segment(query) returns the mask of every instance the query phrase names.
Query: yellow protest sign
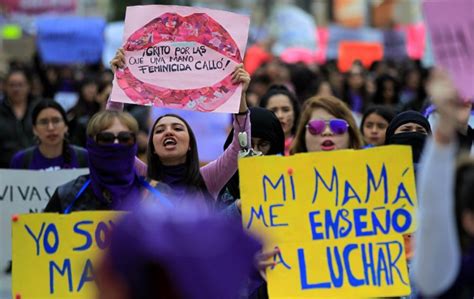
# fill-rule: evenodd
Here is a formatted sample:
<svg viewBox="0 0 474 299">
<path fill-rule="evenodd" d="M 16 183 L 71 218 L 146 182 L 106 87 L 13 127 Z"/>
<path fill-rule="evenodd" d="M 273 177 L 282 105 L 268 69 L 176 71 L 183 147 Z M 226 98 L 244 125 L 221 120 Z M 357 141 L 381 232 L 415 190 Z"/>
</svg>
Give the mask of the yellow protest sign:
<svg viewBox="0 0 474 299">
<path fill-rule="evenodd" d="M 20 295 L 22 299 L 39 298 L 94 298 L 95 290 L 92 273 L 95 261 L 102 251 L 108 247 L 110 242 L 110 233 L 120 213 L 116 212 L 78 212 L 66 215 L 52 213 L 20 215 L 12 225 L 13 241 L 12 248 L 13 256 L 12 267 L 13 292 L 14 296 Z"/>
<path fill-rule="evenodd" d="M 410 294 L 410 289 L 402 234 L 413 232 L 416 226 L 415 211 L 417 204 L 414 175 L 410 148 L 405 146 L 391 146 L 360 150 L 345 150 L 330 152 L 308 153 L 287 157 L 273 156 L 239 159 L 240 186 L 242 201 L 243 224 L 248 229 L 266 236 L 269 249 L 277 245 L 281 252 L 274 259 L 276 265 L 267 270 L 268 285 L 270 298 L 282 299 L 331 297 L 350 298 L 400 296 Z"/>
</svg>

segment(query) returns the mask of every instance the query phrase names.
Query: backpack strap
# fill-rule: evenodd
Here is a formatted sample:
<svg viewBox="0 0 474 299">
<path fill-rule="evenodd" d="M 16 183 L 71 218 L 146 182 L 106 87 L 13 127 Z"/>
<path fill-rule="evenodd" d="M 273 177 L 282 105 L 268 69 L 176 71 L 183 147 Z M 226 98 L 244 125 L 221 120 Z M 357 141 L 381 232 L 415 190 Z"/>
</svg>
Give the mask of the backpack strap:
<svg viewBox="0 0 474 299">
<path fill-rule="evenodd" d="M 23 161 L 22 165 L 22 169 L 30 169 L 30 165 L 33 159 L 34 150 L 36 149 L 36 146 L 32 147 L 30 147 L 24 150 Z"/>
</svg>

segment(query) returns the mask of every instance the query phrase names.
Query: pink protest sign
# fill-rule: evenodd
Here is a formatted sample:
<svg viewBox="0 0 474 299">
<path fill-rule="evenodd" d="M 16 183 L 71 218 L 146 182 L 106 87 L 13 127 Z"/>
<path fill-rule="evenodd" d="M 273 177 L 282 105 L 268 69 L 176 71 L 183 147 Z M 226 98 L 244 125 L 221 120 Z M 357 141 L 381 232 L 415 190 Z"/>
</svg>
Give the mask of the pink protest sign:
<svg viewBox="0 0 474 299">
<path fill-rule="evenodd" d="M 474 30 L 474 1 L 470 0 L 438 0 L 436 1 L 425 1 L 423 4 L 423 10 L 432 43 L 436 64 L 447 70 L 459 91 L 462 97 L 474 100 Z"/>
<path fill-rule="evenodd" d="M 124 69 L 117 70 L 112 93 L 112 100 L 120 102 L 201 111 L 228 112 L 238 112 L 242 87 L 231 82 L 231 75 L 236 66 L 242 62 L 248 35 L 249 21 L 248 17 L 228 12 L 199 8 L 175 6 L 151 5 L 127 7 L 125 22 L 123 48 L 125 52 L 126 62 Z"/>
</svg>

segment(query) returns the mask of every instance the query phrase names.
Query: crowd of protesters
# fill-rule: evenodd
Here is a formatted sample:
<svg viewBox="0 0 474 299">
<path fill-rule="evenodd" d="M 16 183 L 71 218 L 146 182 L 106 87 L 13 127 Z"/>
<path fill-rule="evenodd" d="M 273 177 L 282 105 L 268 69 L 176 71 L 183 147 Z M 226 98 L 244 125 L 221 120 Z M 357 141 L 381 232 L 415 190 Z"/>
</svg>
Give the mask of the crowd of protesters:
<svg viewBox="0 0 474 299">
<path fill-rule="evenodd" d="M 1 78 L 0 125 L 1 168 L 44 170 L 89 167 L 90 173 L 58 188 L 45 209 L 50 212 L 68 213 L 80 210 L 108 210 L 125 209 L 133 201 L 150 196 L 158 198 L 165 204 L 179 204 L 184 199 L 193 199 L 193 206 L 205 215 L 214 210 L 223 210 L 226 217 L 239 219 L 241 206 L 237 166 L 238 155 L 292 155 L 297 153 L 366 148 L 391 144 L 411 145 L 416 176 L 419 182 L 420 226 L 415 235 L 414 253 L 408 245 L 407 255 L 413 268 L 414 293 L 410 297 L 470 298 L 474 297 L 474 188 L 474 162 L 468 158 L 456 169 L 456 159 L 473 151 L 474 130 L 469 126 L 473 101 L 460 97 L 447 77 L 434 68 L 427 69 L 418 61 L 379 61 L 366 68 L 356 60 L 348 72 L 339 72 L 336 61 L 330 61 L 323 65 L 298 63 L 288 64 L 269 55 L 250 74 L 240 66 L 233 72 L 233 82 L 244 86 L 239 111 L 229 126 L 232 130 L 220 158 L 202 166 L 199 160 L 195 135 L 186 120 L 176 115 L 168 114 L 151 121 L 148 107 L 136 106 L 124 107 L 109 98 L 114 73 L 103 66 L 45 66 L 37 58 L 29 64 L 11 63 L 9 72 Z M 124 249 L 117 245 L 131 242 L 124 236 L 113 242 L 111 254 L 99 271 L 98 280 L 106 298 L 204 298 L 186 293 L 189 286 L 181 288 L 179 284 L 190 283 L 173 263 L 154 258 L 165 253 L 164 243 L 176 244 L 178 254 L 192 255 L 187 246 L 192 240 L 178 240 L 175 235 L 155 242 L 152 233 L 144 233 L 140 242 L 149 242 L 155 253 L 143 244 L 143 259 L 149 258 L 153 268 L 127 269 L 114 254 L 140 254 L 140 250 Z M 259 274 L 272 263 L 268 260 L 278 253 L 277 249 L 270 252 L 258 252 L 253 273 L 245 285 L 229 286 L 228 290 L 240 289 L 241 298 L 268 298 L 264 276 Z M 215 237 L 227 223 L 218 228 L 193 215 L 197 226 L 210 229 L 205 237 L 228 246 L 230 241 Z M 158 231 L 170 226 L 189 230 L 190 223 L 179 223 L 165 217 L 156 226 Z M 54 100 L 63 92 L 75 94 L 77 101 L 69 107 L 63 107 Z M 139 229 L 150 215 L 142 211 L 144 215 L 126 220 Z M 239 237 L 250 245 L 241 254 L 254 255 L 258 248 L 255 241 Z M 112 70 L 123 66 L 123 54 L 120 50 L 112 62 Z M 224 298 L 218 291 L 205 298 Z M 123 224 L 117 231 L 134 231 Z M 116 291 L 123 281 L 130 287 Z M 181 280 L 171 280 L 173 274 L 184 276 Z M 223 264 L 223 271 L 232 272 L 232 267 Z M 149 277 L 160 280 L 160 289 Z M 245 62 L 257 60 L 248 56 Z M 128 275 L 135 270 L 137 278 Z M 150 223 L 157 220 L 151 216 Z"/>
</svg>

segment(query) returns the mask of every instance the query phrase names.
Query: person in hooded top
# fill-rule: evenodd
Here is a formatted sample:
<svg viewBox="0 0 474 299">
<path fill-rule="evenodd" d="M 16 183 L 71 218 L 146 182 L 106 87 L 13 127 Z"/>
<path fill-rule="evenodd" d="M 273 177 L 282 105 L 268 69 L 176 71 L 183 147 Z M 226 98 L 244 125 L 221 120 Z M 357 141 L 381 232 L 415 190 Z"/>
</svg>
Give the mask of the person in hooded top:
<svg viewBox="0 0 474 299">
<path fill-rule="evenodd" d="M 252 124 L 251 132 L 252 136 L 251 141 L 252 148 L 260 154 L 265 155 L 284 155 L 285 147 L 285 136 L 280 122 L 276 115 L 271 111 L 267 109 L 258 107 L 250 107 L 250 120 Z M 218 202 L 225 216 L 241 221 L 241 210 L 239 180 L 239 174 L 236 172 L 221 191 L 218 198 Z M 241 292 L 245 298 L 268 298 L 267 289 L 265 282 L 261 277 L 258 271 L 253 271 L 248 284 Z M 257 264 L 257 268 L 262 271 L 271 264 L 270 259 L 280 251 L 275 249 L 268 252 L 261 253 L 256 256 Z M 231 131 L 224 145 L 224 149 L 228 148 L 232 141 L 234 133 Z"/>
<path fill-rule="evenodd" d="M 252 134 L 251 143 L 253 149 L 259 152 L 263 155 L 284 155 L 285 145 L 285 139 L 281 124 L 275 114 L 271 111 L 264 108 L 256 107 L 250 107 L 250 120 L 252 124 L 251 133 Z M 226 207 L 225 212 L 240 218 L 240 193 L 238 172 L 236 172 L 221 191 L 218 198 L 219 203 Z M 224 145 L 224 150 L 229 147 L 233 139 L 234 132 L 231 131 Z"/>
<path fill-rule="evenodd" d="M 406 112 L 399 113 L 390 123 L 386 131 L 385 145 L 409 145 L 412 150 L 412 156 L 415 174 L 416 176 L 420 158 L 421 158 L 425 142 L 428 136 L 432 133 L 430 125 L 428 121 L 421 113 L 414 111 L 404 111 Z M 411 245 L 412 233 L 404 235 L 405 250 L 406 258 L 410 261 L 415 255 L 415 254 Z M 412 293 L 416 293 L 413 284 L 412 286 Z"/>
<path fill-rule="evenodd" d="M 274 112 L 281 124 L 285 137 L 285 155 L 289 155 L 290 148 L 292 144 L 296 131 L 297 124 L 299 119 L 300 111 L 299 103 L 295 95 L 284 85 L 272 85 L 260 100 L 260 107 L 265 108 Z"/>
<path fill-rule="evenodd" d="M 419 162 L 427 136 L 431 135 L 431 127 L 428 121 L 421 113 L 414 111 L 407 111 L 399 114 L 391 121 L 386 131 L 386 135 L 385 144 L 387 145 L 394 144 L 411 146 L 413 155 L 413 162 L 415 166 L 415 172 Z"/>
<path fill-rule="evenodd" d="M 205 215 L 199 210 L 182 208 L 178 209 L 165 209 L 151 201 L 147 201 L 138 210 L 128 214 L 121 218 L 112 232 L 110 246 L 98 265 L 95 277 L 99 299 L 239 299 L 239 291 L 253 266 L 253 257 L 261 247 L 260 242 L 244 233 L 241 223 L 222 216 Z"/>
<path fill-rule="evenodd" d="M 138 200 L 147 186 L 139 175 L 145 172 L 135 161 L 137 151 L 136 136 L 138 125 L 135 119 L 128 113 L 116 111 L 103 111 L 94 115 L 88 124 L 87 131 L 88 137 L 86 147 L 88 154 L 90 174 L 81 176 L 57 188 L 46 207 L 45 212 L 69 213 L 73 211 L 88 210 L 102 210 L 123 209 L 129 200 Z"/>
</svg>

